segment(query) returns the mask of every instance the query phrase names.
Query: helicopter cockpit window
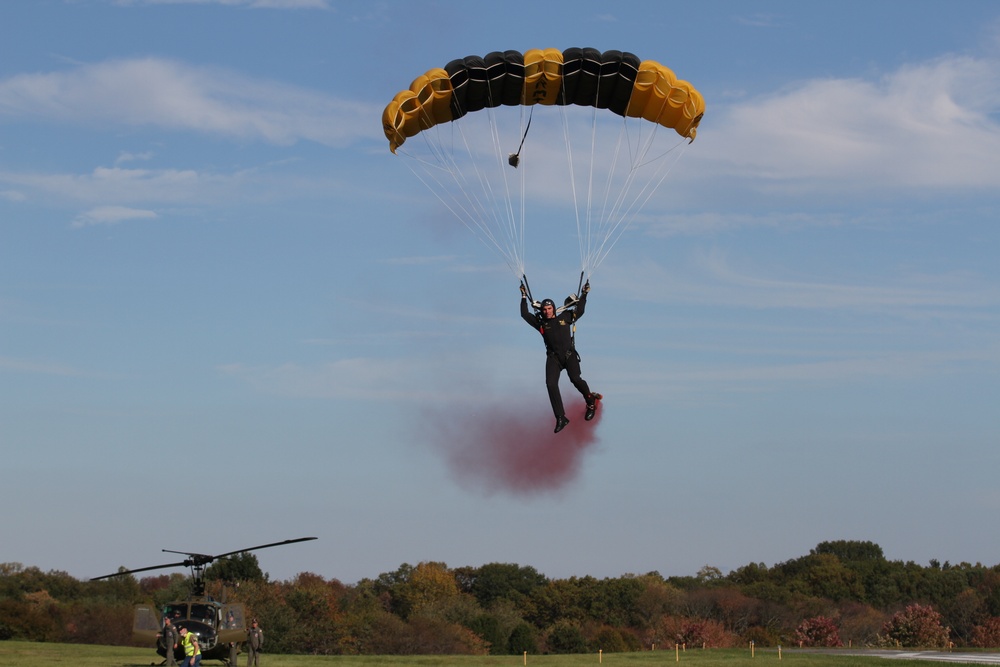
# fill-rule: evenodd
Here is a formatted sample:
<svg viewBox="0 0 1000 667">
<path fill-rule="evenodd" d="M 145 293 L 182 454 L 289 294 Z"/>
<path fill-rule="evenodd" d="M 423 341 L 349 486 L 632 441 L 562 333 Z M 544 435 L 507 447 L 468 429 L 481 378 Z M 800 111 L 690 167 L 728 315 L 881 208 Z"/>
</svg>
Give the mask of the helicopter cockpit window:
<svg viewBox="0 0 1000 667">
<path fill-rule="evenodd" d="M 183 619 L 187 619 L 187 604 L 174 604 L 172 605 L 167 605 L 164 610 L 164 616 L 169 617 L 173 620 Z"/>
<path fill-rule="evenodd" d="M 210 605 L 200 604 L 195 604 L 191 606 L 191 620 L 195 620 L 210 625 L 214 624 L 216 617 L 216 608 Z"/>
<path fill-rule="evenodd" d="M 149 632 L 156 633 L 162 628 L 161 623 L 155 613 L 153 608 L 145 605 L 139 605 L 135 608 L 133 627 L 133 632 Z"/>
<path fill-rule="evenodd" d="M 225 608 L 225 622 L 224 627 L 227 629 L 240 629 L 245 627 L 244 608 L 242 604 L 238 604 Z"/>
</svg>

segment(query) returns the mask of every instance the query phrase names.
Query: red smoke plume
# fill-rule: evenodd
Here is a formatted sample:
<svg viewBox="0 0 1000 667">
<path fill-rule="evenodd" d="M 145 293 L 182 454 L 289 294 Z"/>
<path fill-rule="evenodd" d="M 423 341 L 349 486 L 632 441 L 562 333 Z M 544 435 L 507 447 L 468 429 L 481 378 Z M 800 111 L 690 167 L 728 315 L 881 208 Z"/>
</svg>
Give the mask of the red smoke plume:
<svg viewBox="0 0 1000 667">
<path fill-rule="evenodd" d="M 553 433 L 555 421 L 547 402 L 518 406 L 499 401 L 493 406 L 461 415 L 427 414 L 435 444 L 445 453 L 448 465 L 456 479 L 462 486 L 487 493 L 504 492 L 519 494 L 534 494 L 558 490 L 573 480 L 578 472 L 584 452 L 597 442 L 596 428 L 601 419 L 604 405 L 600 404 L 596 416 L 590 423 L 584 420 L 585 405 L 581 402 L 568 403 L 567 415 L 571 422 L 558 434 Z"/>
</svg>

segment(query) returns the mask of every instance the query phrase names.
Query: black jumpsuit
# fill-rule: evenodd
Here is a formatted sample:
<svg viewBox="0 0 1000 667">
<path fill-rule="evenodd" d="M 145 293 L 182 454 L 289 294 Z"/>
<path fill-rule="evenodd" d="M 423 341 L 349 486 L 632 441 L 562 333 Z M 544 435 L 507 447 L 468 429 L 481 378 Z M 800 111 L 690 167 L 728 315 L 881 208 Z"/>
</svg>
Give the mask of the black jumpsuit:
<svg viewBox="0 0 1000 667">
<path fill-rule="evenodd" d="M 580 361 L 574 346 L 573 333 L 573 324 L 584 314 L 587 293 L 584 293 L 574 307 L 566 310 L 552 318 L 547 319 L 542 316 L 529 312 L 526 298 L 521 299 L 521 316 L 528 324 L 541 333 L 545 343 L 547 354 L 545 374 L 547 388 L 552 408 L 556 418 L 566 416 L 558 384 L 561 371 L 565 369 L 571 382 L 583 396 L 585 400 L 590 396 L 589 384 L 581 377 Z"/>
</svg>

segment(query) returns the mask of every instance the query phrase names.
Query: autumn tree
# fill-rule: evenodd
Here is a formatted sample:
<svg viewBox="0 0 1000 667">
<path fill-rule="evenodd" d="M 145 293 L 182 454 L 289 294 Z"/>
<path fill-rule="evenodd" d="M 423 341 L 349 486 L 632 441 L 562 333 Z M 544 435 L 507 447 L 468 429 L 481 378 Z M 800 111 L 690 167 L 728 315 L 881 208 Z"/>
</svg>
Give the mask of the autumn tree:
<svg viewBox="0 0 1000 667">
<path fill-rule="evenodd" d="M 975 584 L 985 605 L 987 614 L 996 617 L 1000 617 L 1000 567 L 994 567 L 987 570 L 985 567 L 982 576 Z"/>
<path fill-rule="evenodd" d="M 302 653 L 326 655 L 338 653 L 343 631 L 338 599 L 344 587 L 336 580 L 327 581 L 321 576 L 311 573 L 300 573 L 293 581 L 282 585 L 284 605 L 288 610 L 291 621 L 291 626 L 285 639 L 288 644 L 296 647 L 296 652 Z"/>
<path fill-rule="evenodd" d="M 540 628 L 548 627 L 560 620 L 566 620 L 580 622 L 585 618 L 586 614 L 580 603 L 580 583 L 577 578 L 573 577 L 568 579 L 550 580 L 546 585 L 535 590 L 531 597 L 532 605 L 532 610 L 527 619 Z"/>
<path fill-rule="evenodd" d="M 479 606 L 475 599 L 470 597 L 471 602 L 479 612 L 465 619 L 454 619 L 472 630 L 484 640 L 489 643 L 490 653 L 494 655 L 504 655 L 513 652 L 520 655 L 525 649 L 511 649 L 511 638 L 517 628 L 526 624 L 517 607 L 513 601 L 506 599 L 496 599 L 488 608 L 484 609 Z"/>
<path fill-rule="evenodd" d="M 403 619 L 418 614 L 424 609 L 436 604 L 457 598 L 460 594 L 456 580 L 444 563 L 430 562 L 422 562 L 410 571 L 406 581 L 401 582 L 394 590 L 394 607 Z"/>
<path fill-rule="evenodd" d="M 817 616 L 802 621 L 796 629 L 796 639 L 802 646 L 817 647 L 837 647 L 842 645 L 837 625 L 833 619 L 822 616 Z"/>
<path fill-rule="evenodd" d="M 463 589 L 472 594 L 483 608 L 487 608 L 497 600 L 511 600 L 521 611 L 526 611 L 530 597 L 538 588 L 545 586 L 548 580 L 534 568 L 507 563 L 490 563 L 474 569 L 470 569 L 465 573 Z"/>
<path fill-rule="evenodd" d="M 537 652 L 538 640 L 538 635 L 537 631 L 533 626 L 526 622 L 521 622 L 512 630 L 508 639 L 507 654 L 520 655 L 525 652 L 532 653 Z"/>
<path fill-rule="evenodd" d="M 637 603 L 646 589 L 646 582 L 629 574 L 618 578 L 607 578 L 597 581 L 594 586 L 587 606 L 589 619 L 604 624 L 617 627 L 631 627 L 639 624 L 642 620 L 637 614 Z"/>
<path fill-rule="evenodd" d="M 449 597 L 458 596 L 460 592 L 455 576 L 444 563 L 432 562 L 424 562 L 414 566 L 404 563 L 395 572 L 382 574 L 373 582 L 369 584 L 374 592 L 386 602 L 388 610 L 407 620 L 411 614 L 419 612 L 422 607 Z"/>
<path fill-rule="evenodd" d="M 759 601 L 744 595 L 737 587 L 717 585 L 712 587 L 695 589 L 687 592 L 685 597 L 684 616 L 691 618 L 712 619 L 721 622 L 728 631 L 740 634 L 746 631 L 750 626 L 761 622 L 758 613 Z"/>
<path fill-rule="evenodd" d="M 972 588 L 967 588 L 956 595 L 947 597 L 940 605 L 942 617 L 942 622 L 947 624 L 956 639 L 966 643 L 970 642 L 975 628 L 988 616 L 985 604 L 977 591 Z"/>
<path fill-rule="evenodd" d="M 661 619 L 657 643 L 665 643 L 671 646 L 677 644 L 689 647 L 725 648 L 736 645 L 736 635 L 727 631 L 719 621 L 711 619 L 672 616 Z"/>
<path fill-rule="evenodd" d="M 844 564 L 871 561 L 885 561 L 882 548 L 878 545 L 869 541 L 837 540 L 835 541 L 827 541 L 819 543 L 815 549 L 811 550 L 811 554 L 827 554 L 835 556 Z"/>
<path fill-rule="evenodd" d="M 678 612 L 684 596 L 677 588 L 664 581 L 658 573 L 651 573 L 637 578 L 641 588 L 633 603 L 633 619 L 638 627 L 648 629 L 655 627 L 662 616 Z"/>
<path fill-rule="evenodd" d="M 803 566 L 794 581 L 793 587 L 802 593 L 835 601 L 856 600 L 864 600 L 865 592 L 859 574 L 847 566 L 833 553 L 817 553 L 803 559 Z"/>
<path fill-rule="evenodd" d="M 839 633 L 842 640 L 855 645 L 869 645 L 878 643 L 879 634 L 886 620 L 886 614 L 866 604 L 852 602 L 839 605 Z"/>
<path fill-rule="evenodd" d="M 978 625 L 973 628 L 972 636 L 970 645 L 981 648 L 993 648 L 1000 647 L 1000 617 L 990 617 L 985 619 Z"/>
<path fill-rule="evenodd" d="M 599 625 L 586 629 L 584 634 L 587 638 L 588 649 L 592 652 L 601 651 L 605 653 L 626 652 L 639 650 L 640 644 L 636 636 L 626 629 L 604 625 Z"/>
<path fill-rule="evenodd" d="M 882 631 L 884 637 L 889 643 L 905 647 L 944 647 L 948 645 L 950 631 L 941 624 L 941 615 L 931 607 L 918 604 L 912 604 L 892 616 L 884 625 Z"/>
<path fill-rule="evenodd" d="M 546 645 L 549 653 L 561 654 L 584 653 L 588 651 L 587 643 L 579 624 L 571 621 L 562 620 L 553 625 L 547 634 Z"/>
</svg>

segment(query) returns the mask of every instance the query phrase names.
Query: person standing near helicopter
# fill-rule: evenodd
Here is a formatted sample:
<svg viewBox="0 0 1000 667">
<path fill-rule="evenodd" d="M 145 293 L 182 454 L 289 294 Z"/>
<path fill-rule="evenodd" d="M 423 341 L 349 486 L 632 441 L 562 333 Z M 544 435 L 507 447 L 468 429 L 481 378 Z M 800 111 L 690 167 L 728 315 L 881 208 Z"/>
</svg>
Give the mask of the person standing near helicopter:
<svg viewBox="0 0 1000 667">
<path fill-rule="evenodd" d="M 253 618 L 251 626 L 247 631 L 248 667 L 259 667 L 259 655 L 262 649 L 264 640 L 264 635 L 263 631 L 259 626 L 257 619 Z"/>
<path fill-rule="evenodd" d="M 557 316 L 555 304 L 551 299 L 544 299 L 541 303 L 541 312 L 533 314 L 528 309 L 527 288 L 521 283 L 521 315 L 525 322 L 541 333 L 546 347 L 546 361 L 545 374 L 547 391 L 556 420 L 554 432 L 559 433 L 568 423 L 558 383 L 562 370 L 566 370 L 570 381 L 583 396 L 587 405 L 585 419 L 589 421 L 594 417 L 598 401 L 602 395 L 591 392 L 588 383 L 581 377 L 580 358 L 576 350 L 574 338 L 575 322 L 583 316 L 590 287 L 589 281 L 583 286 L 581 298 Z"/>
<path fill-rule="evenodd" d="M 163 629 L 161 634 L 166 656 L 165 666 L 169 667 L 176 667 L 175 651 L 177 647 L 179 637 L 178 632 L 173 624 L 169 615 L 165 615 L 163 621 Z"/>
<path fill-rule="evenodd" d="M 181 643 L 184 648 L 185 656 L 183 667 L 200 667 L 202 657 L 197 635 L 182 627 L 180 630 Z"/>
</svg>

